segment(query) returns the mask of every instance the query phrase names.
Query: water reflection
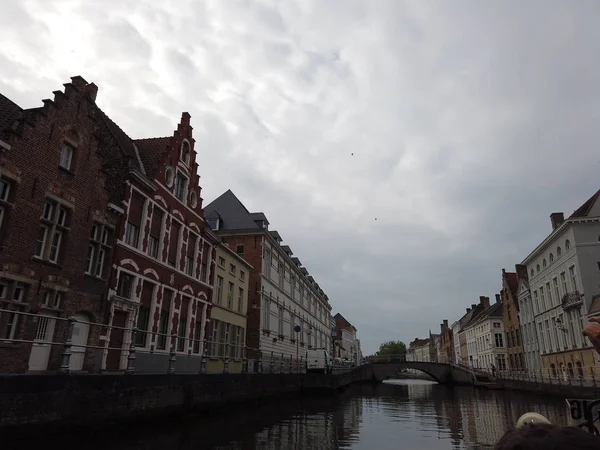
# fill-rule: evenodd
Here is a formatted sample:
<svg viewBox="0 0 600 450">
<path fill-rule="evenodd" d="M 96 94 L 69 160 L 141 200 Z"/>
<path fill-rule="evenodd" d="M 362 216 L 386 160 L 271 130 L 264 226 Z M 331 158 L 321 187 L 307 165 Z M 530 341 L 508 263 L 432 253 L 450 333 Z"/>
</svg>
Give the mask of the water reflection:
<svg viewBox="0 0 600 450">
<path fill-rule="evenodd" d="M 398 380 L 378 385 L 356 386 L 341 397 L 304 400 L 300 402 L 288 401 L 243 411 L 223 412 L 209 416 L 189 418 L 184 422 L 153 424 L 149 426 L 134 428 L 126 427 L 79 435 L 61 433 L 54 436 L 40 436 L 17 439 L 0 436 L 1 443 L 11 443 L 6 448 L 33 448 L 42 444 L 46 446 L 83 446 L 88 450 L 221 449 L 225 450 L 352 449 L 382 450 L 404 448 L 415 449 L 475 449 L 490 448 L 516 421 L 521 414 L 530 411 L 541 412 L 554 423 L 566 424 L 564 401 L 518 392 L 488 391 L 467 387 L 449 388 L 421 380 Z"/>
</svg>

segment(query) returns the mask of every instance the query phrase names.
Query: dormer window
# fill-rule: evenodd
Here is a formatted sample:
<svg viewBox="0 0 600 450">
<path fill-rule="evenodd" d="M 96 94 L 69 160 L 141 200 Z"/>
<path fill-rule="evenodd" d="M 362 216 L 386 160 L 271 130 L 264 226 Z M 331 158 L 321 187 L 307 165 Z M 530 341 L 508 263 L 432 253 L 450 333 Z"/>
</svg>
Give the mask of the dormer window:
<svg viewBox="0 0 600 450">
<path fill-rule="evenodd" d="M 188 141 L 184 141 L 182 144 L 181 148 L 180 159 L 187 165 L 189 165 L 190 153 L 190 145 Z"/>
<path fill-rule="evenodd" d="M 177 173 L 175 185 L 175 190 L 174 195 L 175 193 L 176 198 L 183 202 L 185 200 L 185 196 L 187 184 L 187 179 L 183 174 L 179 173 Z"/>
<path fill-rule="evenodd" d="M 218 218 L 214 218 L 212 219 L 207 219 L 207 222 L 212 231 L 218 231 L 219 229 L 220 221 Z"/>
</svg>

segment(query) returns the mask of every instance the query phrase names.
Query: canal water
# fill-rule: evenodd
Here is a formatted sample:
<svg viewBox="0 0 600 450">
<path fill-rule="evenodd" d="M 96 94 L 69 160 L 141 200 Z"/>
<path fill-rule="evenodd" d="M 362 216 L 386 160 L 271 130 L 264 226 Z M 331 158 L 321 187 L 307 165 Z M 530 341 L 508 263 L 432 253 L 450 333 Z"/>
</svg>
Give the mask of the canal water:
<svg viewBox="0 0 600 450">
<path fill-rule="evenodd" d="M 266 405 L 249 410 L 221 411 L 212 415 L 195 417 L 183 422 L 131 427 L 116 427 L 82 435 L 62 432 L 58 435 L 13 437 L 0 443 L 2 449 L 17 449 L 34 448 L 43 443 L 44 447 L 61 448 L 84 448 L 88 450 L 255 450 L 320 449 L 385 450 L 409 449 L 414 450 L 479 449 L 491 448 L 500 437 L 526 412 L 539 412 L 558 424 L 566 424 L 566 410 L 564 400 L 520 392 L 482 390 L 471 387 L 459 387 L 451 388 L 422 380 L 396 380 L 377 385 L 356 385 L 339 397 L 305 399 Z"/>
</svg>

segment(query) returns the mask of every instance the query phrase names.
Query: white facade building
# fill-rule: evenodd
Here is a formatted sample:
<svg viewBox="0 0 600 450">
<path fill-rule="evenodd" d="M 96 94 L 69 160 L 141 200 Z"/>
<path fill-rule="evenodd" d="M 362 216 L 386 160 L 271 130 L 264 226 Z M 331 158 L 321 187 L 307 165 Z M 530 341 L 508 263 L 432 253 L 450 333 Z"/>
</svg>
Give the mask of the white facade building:
<svg viewBox="0 0 600 450">
<path fill-rule="evenodd" d="M 332 345 L 331 332 L 332 316 L 328 297 L 287 245 L 281 245 L 282 239 L 277 231 L 268 231 L 269 222 L 263 213 L 250 213 L 234 194 L 229 190 L 205 207 L 205 217 L 212 230 L 216 232 L 221 239 L 253 266 L 249 280 L 247 334 L 246 344 L 251 357 L 259 350 L 263 357 L 273 356 L 286 358 L 306 355 L 307 350 L 314 348 L 324 348 L 331 352 Z"/>
<path fill-rule="evenodd" d="M 531 374 L 539 372 L 542 366 L 533 307 L 531 295 L 527 275 L 527 270 L 526 266 L 517 266 L 519 277 L 518 290 L 519 314 L 519 319 L 522 335 L 522 341 L 525 359 L 525 364 L 527 369 Z"/>
<path fill-rule="evenodd" d="M 466 328 L 469 356 L 472 361 L 473 367 L 490 370 L 493 364 L 499 370 L 507 370 L 505 336 L 502 318 L 502 304 L 497 301 L 486 309 Z"/>
<path fill-rule="evenodd" d="M 594 297 L 600 293 L 600 204 L 599 191 L 565 220 L 563 213 L 551 213 L 552 232 L 521 263 L 527 267 L 531 296 L 530 309 L 523 301 L 527 314 L 533 313 L 542 367 L 547 370 L 551 368 L 553 373 L 569 371 L 572 377 L 575 373 L 575 367 L 582 375 L 584 367 L 596 366 L 597 358 L 588 341 L 581 333 L 586 326 L 586 317 Z"/>
</svg>

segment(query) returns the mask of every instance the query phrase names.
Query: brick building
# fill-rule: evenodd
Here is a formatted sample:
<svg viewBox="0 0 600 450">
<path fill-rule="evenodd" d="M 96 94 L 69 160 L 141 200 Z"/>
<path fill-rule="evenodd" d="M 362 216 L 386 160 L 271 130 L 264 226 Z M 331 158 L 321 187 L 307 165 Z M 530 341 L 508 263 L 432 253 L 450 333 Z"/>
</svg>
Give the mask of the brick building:
<svg viewBox="0 0 600 450">
<path fill-rule="evenodd" d="M 455 354 L 453 337 L 453 333 L 451 328 L 449 327 L 448 320 L 444 319 L 442 324 L 440 326 L 440 349 L 439 362 L 444 363 L 455 363 Z"/>
<path fill-rule="evenodd" d="M 517 272 L 507 272 L 502 268 L 502 285 L 501 296 L 503 307 L 503 317 L 504 331 L 506 335 L 506 347 L 508 358 L 508 364 L 510 369 L 516 369 L 521 370 L 525 368 L 525 360 L 519 318 L 518 285 Z M 526 267 L 523 267 L 524 272 L 526 273 Z"/>
<path fill-rule="evenodd" d="M 122 208 L 111 201 L 104 173 L 105 163 L 96 133 L 98 122 L 95 100 L 97 88 L 80 77 L 74 77 L 64 87 L 64 91 L 55 91 L 53 100 L 44 100 L 41 108 L 23 109 L 0 94 L 0 310 L 0 372 L 15 372 L 57 370 L 63 345 L 50 345 L 52 341 L 61 343 L 65 341 L 68 328 L 67 317 L 74 316 L 78 321 L 73 332 L 73 354 L 70 359 L 70 370 L 93 370 L 97 364 L 96 352 L 77 345 L 98 345 L 99 328 L 90 327 L 86 322 L 100 322 L 107 300 L 107 286 L 116 228 Z M 94 248 L 93 259 L 89 259 L 88 248 Z M 39 315 L 21 315 L 29 312 Z"/>
<path fill-rule="evenodd" d="M 101 111 L 99 115 L 103 123 L 102 140 L 104 146 L 111 149 L 116 162 L 124 154 L 128 169 L 127 176 L 115 175 L 111 182 L 122 187 L 124 214 L 118 229 L 118 237 L 108 293 L 109 304 L 106 321 L 110 325 L 101 339 L 107 347 L 102 356 L 101 367 L 106 370 L 123 370 L 127 363 L 127 351 L 133 337 L 137 349 L 136 370 L 150 372 L 166 370 L 171 349 L 178 355 L 177 371 L 199 372 L 203 350 L 206 323 L 209 322 L 214 270 L 216 236 L 204 226 L 201 194 L 190 115 L 184 112 L 172 136 L 147 139 L 133 140 Z M 135 327 L 139 330 L 133 336 L 130 330 Z"/>
</svg>

